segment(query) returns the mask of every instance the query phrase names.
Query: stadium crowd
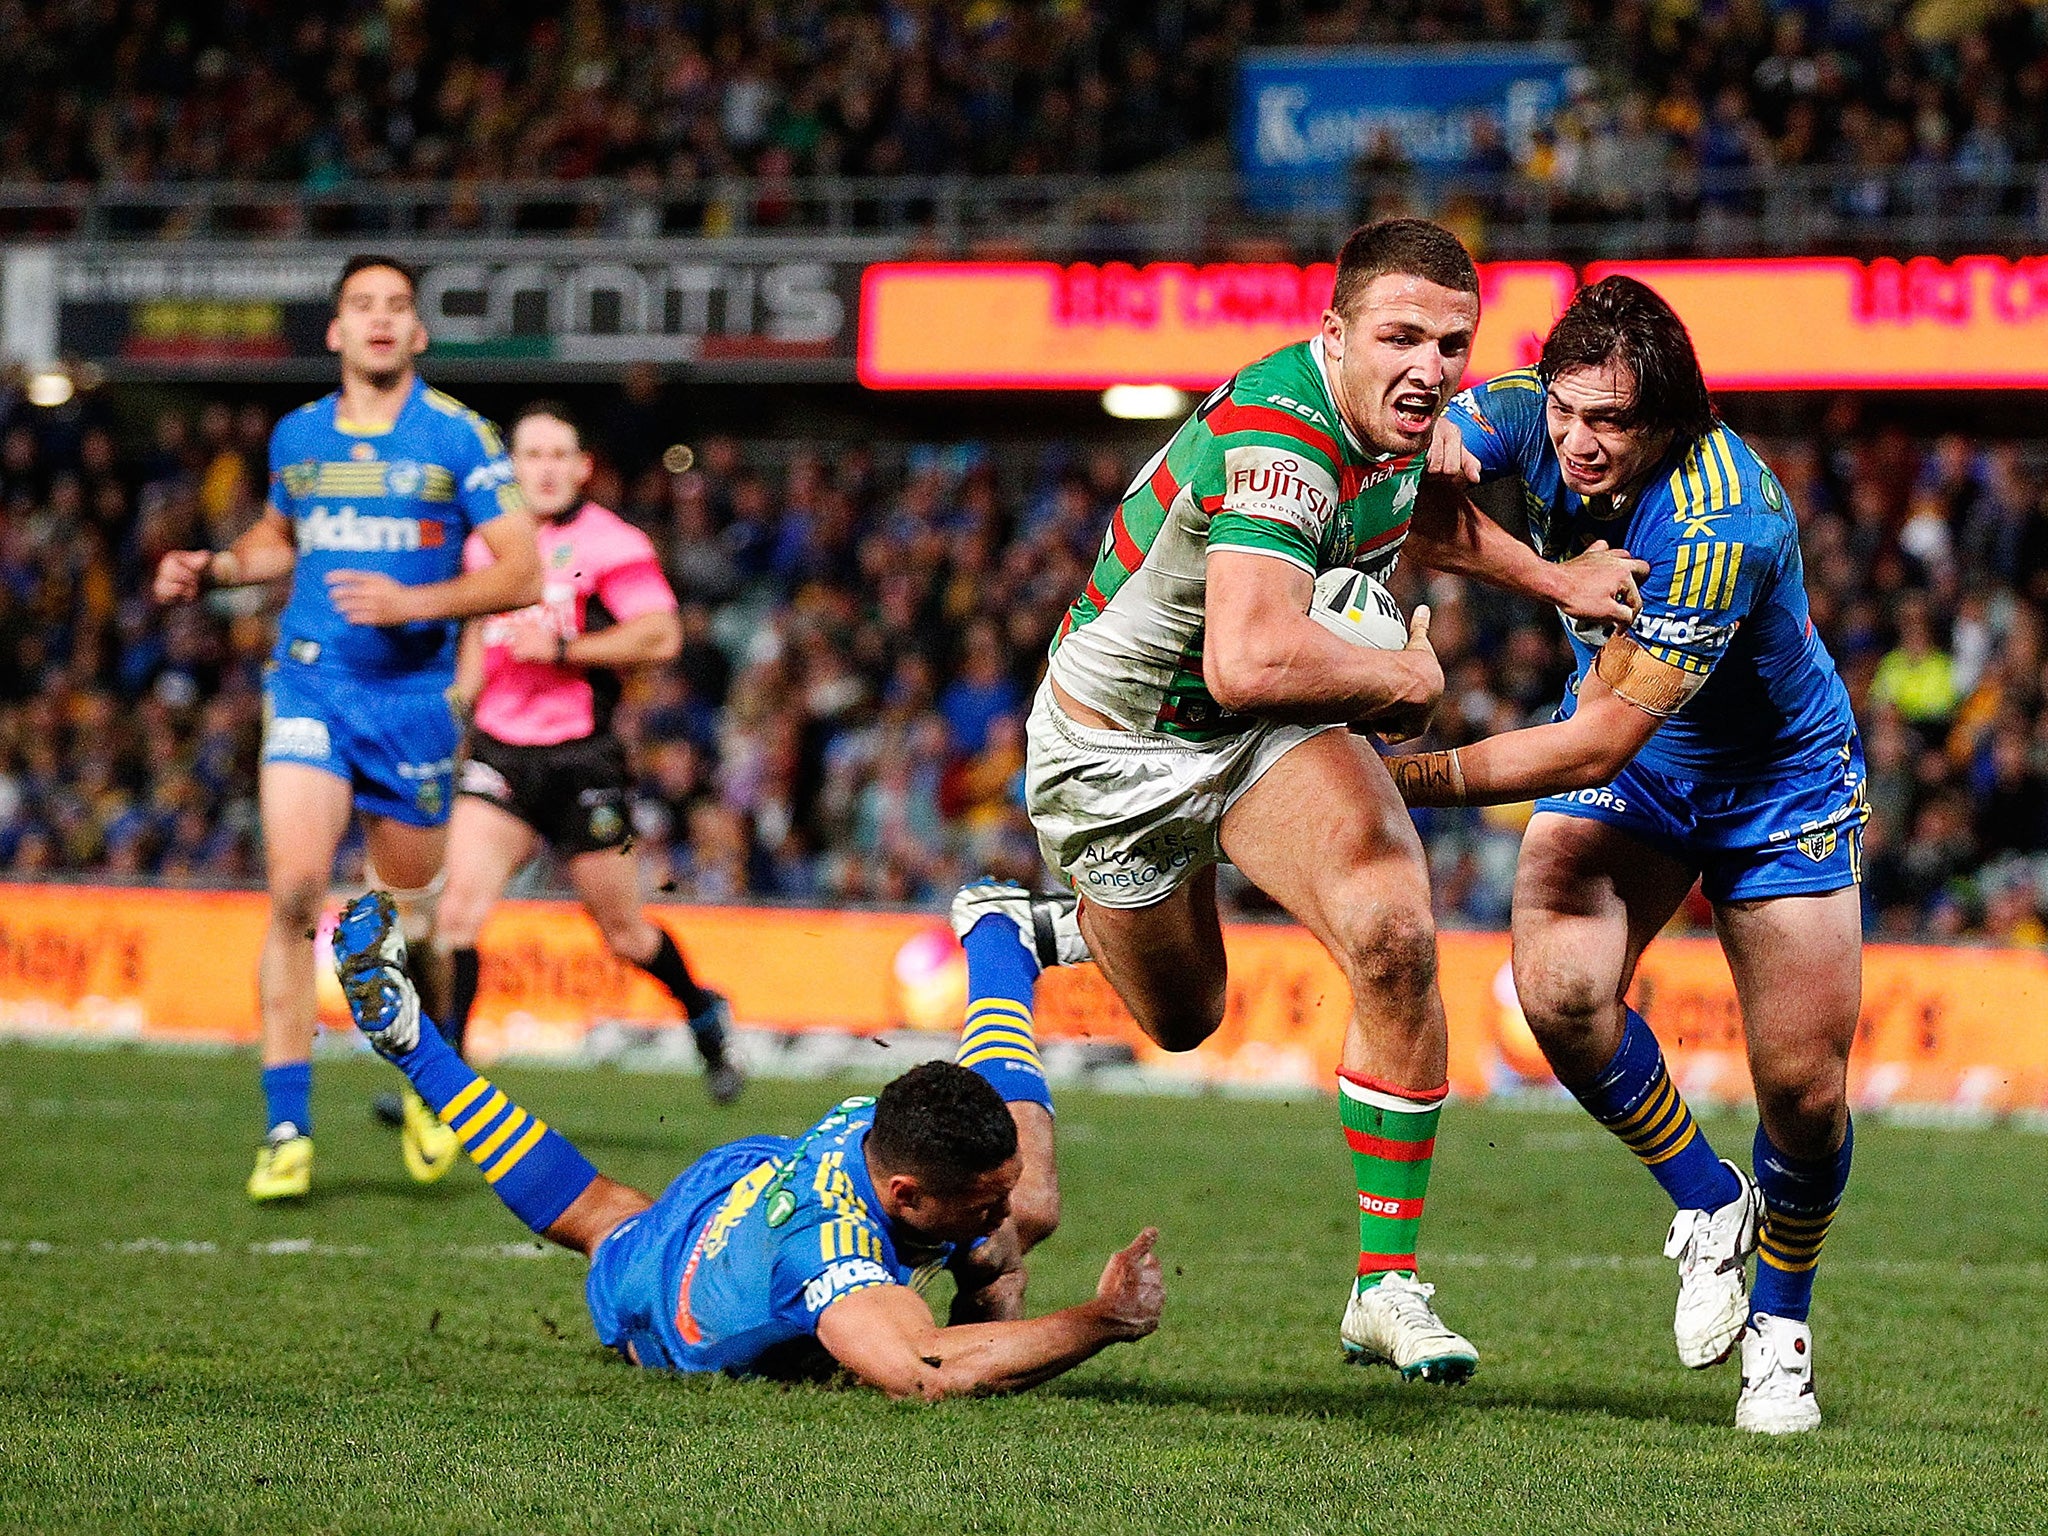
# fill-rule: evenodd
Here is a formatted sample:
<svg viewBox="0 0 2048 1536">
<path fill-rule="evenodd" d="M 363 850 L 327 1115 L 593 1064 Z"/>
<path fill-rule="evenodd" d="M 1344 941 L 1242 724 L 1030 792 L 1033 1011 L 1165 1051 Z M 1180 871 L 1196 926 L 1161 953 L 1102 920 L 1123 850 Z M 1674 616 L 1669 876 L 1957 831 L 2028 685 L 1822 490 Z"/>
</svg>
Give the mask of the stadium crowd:
<svg viewBox="0 0 2048 1536">
<path fill-rule="evenodd" d="M 720 175 L 1118 173 L 1219 136 L 1229 120 L 1235 51 L 1247 41 L 1327 45 L 1559 39 L 1576 43 L 1588 67 L 1556 120 L 1520 143 L 1481 137 L 1476 168 L 1518 177 L 1591 214 L 1638 211 L 1676 197 L 1737 204 L 1748 191 L 1714 187 L 1713 174 L 1783 166 L 1833 169 L 1840 212 L 1851 217 L 1915 211 L 2022 212 L 2037 193 L 2012 171 L 2048 159 L 2048 10 L 2027 0 L 1818 0 L 1818 4 L 1498 0 L 1186 0 L 1179 4 L 905 3 L 673 6 L 600 0 L 352 3 L 304 12 L 248 0 L 213 8 L 134 0 L 0 0 L 0 31 L 23 41 L 0 83 L 0 160 L 10 181 L 113 187 L 200 181 L 297 183 L 310 196 L 372 184 L 610 177 L 674 198 Z M 1405 166 L 1385 139 L 1360 159 L 1364 190 L 1398 196 Z M 460 197 L 437 218 L 458 229 L 483 217 Z M 1898 172 L 1919 166 L 1950 173 L 1931 194 Z M 272 209 L 280 230 L 298 227 L 306 202 Z M 701 221 L 716 204 L 685 196 L 671 204 Z"/>
<path fill-rule="evenodd" d="M 1038 855 L 1016 801 L 1024 713 L 1050 636 L 1087 574 L 1108 513 L 1133 466 L 1119 450 L 840 447 L 830 454 L 709 439 L 682 475 L 653 462 L 638 418 L 623 401 L 594 435 L 607 452 L 595 493 L 654 535 L 684 607 L 685 641 L 678 662 L 632 687 L 618 721 L 638 752 L 637 846 L 647 884 L 684 898 L 941 903 L 963 877 L 985 870 L 1032 879 Z M 90 393 L 57 410 L 34 408 L 0 391 L 0 870 L 16 877 L 83 876 L 239 884 L 258 875 L 253 776 L 274 596 L 256 588 L 165 611 L 150 604 L 146 577 L 165 548 L 224 544 L 261 511 L 268 415 L 252 403 L 163 408 L 149 433 L 125 442 Z M 1845 397 L 1815 437 L 1760 441 L 1800 509 L 1815 621 L 1846 674 L 1866 732 L 1872 810 L 1864 861 L 1872 925 L 1885 933 L 2048 944 L 2048 470 L 2037 445 L 1946 437 L 1930 443 L 1863 422 Z M 1554 619 L 1484 589 L 1404 571 L 1404 602 L 1428 598 L 1449 686 L 1434 735 L 1450 746 L 1545 715 L 1558 697 L 1567 659 Z M 1511 811 L 1425 813 L 1445 920 L 1474 925 L 1504 922 L 1520 819 Z"/>
</svg>

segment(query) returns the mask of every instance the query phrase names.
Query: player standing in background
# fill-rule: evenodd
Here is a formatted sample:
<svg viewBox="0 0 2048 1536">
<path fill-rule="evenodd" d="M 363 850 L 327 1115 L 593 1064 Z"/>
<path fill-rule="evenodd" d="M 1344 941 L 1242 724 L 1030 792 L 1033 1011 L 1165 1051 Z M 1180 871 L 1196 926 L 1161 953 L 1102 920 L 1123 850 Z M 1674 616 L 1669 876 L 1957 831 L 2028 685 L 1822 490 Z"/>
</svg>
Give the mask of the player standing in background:
<svg viewBox="0 0 2048 1536">
<path fill-rule="evenodd" d="M 1697 1369 L 1742 1350 L 1738 1427 L 1780 1434 L 1818 1425 L 1808 1311 L 1819 1252 L 1847 1184 L 1852 1144 L 1846 1065 L 1861 1003 L 1859 836 L 1866 809 L 1862 754 L 1847 693 L 1808 618 L 1797 521 L 1780 483 L 1743 440 L 1716 420 L 1690 338 L 1670 306 L 1639 281 L 1614 276 L 1580 292 L 1546 341 L 1538 368 L 1510 373 L 1458 398 L 1448 413 L 1486 476 L 1519 474 L 1531 495 L 1533 534 L 1544 553 L 1564 557 L 1593 538 L 1620 539 L 1650 563 L 1642 614 L 1624 631 L 1568 623 L 1578 668 L 1556 721 L 1461 748 L 1389 760 L 1408 803 L 1449 807 L 1541 799 L 1524 839 L 1513 902 L 1513 974 L 1524 1013 L 1560 1080 L 1645 1163 L 1679 1208 L 1665 1247 L 1681 1273 L 1674 1332 L 1682 1361 Z M 1702 880 L 1740 1000 L 1760 1118 L 1750 1175 L 1715 1156 L 1668 1075 L 1658 1041 L 1625 999 L 1640 956 L 1698 879 Z M 1762 1240 L 1754 1295 L 1745 1292 L 1743 1264 Z"/>
<path fill-rule="evenodd" d="M 1359 229 L 1345 243 L 1320 334 L 1252 364 L 1214 391 L 1140 472 L 1113 516 L 1090 582 L 1061 627 L 1028 725 L 1027 806 L 1047 861 L 1079 891 L 1079 904 L 994 885 L 968 886 L 952 913 L 969 958 L 970 1000 L 959 1060 L 1036 1062 L 1029 1006 L 1041 966 L 1093 956 L 1143 1030 L 1167 1050 L 1193 1050 L 1222 1022 L 1227 977 L 1213 866 L 1225 857 L 1320 939 L 1346 973 L 1354 1003 L 1339 1070 L 1341 1120 L 1354 1165 L 1361 1249 L 1340 1332 L 1347 1355 L 1432 1381 L 1461 1382 L 1477 1367 L 1473 1346 L 1441 1322 L 1416 1274 L 1416 1244 L 1448 1069 L 1425 853 L 1379 755 L 1347 723 L 1405 737 L 1424 729 L 1444 685 L 1419 607 L 1405 651 L 1379 651 L 1345 643 L 1308 616 L 1316 574 L 1350 564 L 1384 577 L 1406 544 L 1419 560 L 1552 600 L 1590 619 L 1629 621 L 1635 596 L 1627 555 L 1602 549 L 1571 566 L 1552 566 L 1458 498 L 1446 498 L 1410 527 L 1426 468 L 1451 469 L 1432 455 L 1432 432 L 1465 367 L 1479 320 L 1479 276 L 1456 236 L 1424 220 L 1393 219 Z M 1057 1220 L 1049 1109 L 1008 1090 L 1027 1154 L 1017 1222 Z"/>
<path fill-rule="evenodd" d="M 460 1054 L 479 981 L 478 935 L 513 875 L 546 844 L 565 857 L 569 880 L 613 955 L 651 974 L 681 1005 L 706 1065 L 708 1091 L 720 1105 L 735 1100 L 744 1080 L 728 1052 L 729 1009 L 724 997 L 697 984 L 671 935 L 645 915 L 631 840 L 630 775 L 624 743 L 610 730 L 623 670 L 669 662 L 681 645 L 676 601 L 648 536 L 582 495 L 595 468 L 573 419 L 559 402 L 538 402 L 525 407 L 511 424 L 511 459 L 520 486 L 538 521 L 544 592 L 538 605 L 472 623 L 463 638 L 455 696 L 475 700 L 467 757 L 458 771 L 445 890 L 434 941 L 448 957 L 452 979 L 446 1039 Z M 434 1123 L 411 1097 L 406 1118 L 408 1143 Z M 470 569 L 486 568 L 495 556 L 479 535 L 465 553 Z"/>
<path fill-rule="evenodd" d="M 171 551 L 154 577 L 158 602 L 192 601 L 204 590 L 293 578 L 267 680 L 259 794 L 271 910 L 258 969 L 268 1132 L 247 1187 L 255 1201 L 304 1196 L 311 1188 L 310 1055 L 316 1020 L 313 933 L 353 807 L 363 811 L 372 882 L 387 882 L 408 933 L 425 938 L 440 889 L 458 734 L 449 699 L 460 619 L 533 603 L 542 591 L 533 524 L 495 431 L 478 415 L 418 380 L 413 361 L 427 346 L 410 270 L 391 257 L 357 256 L 346 262 L 326 343 L 340 358 L 342 389 L 283 418 L 271 434 L 269 502 L 261 519 L 224 551 Z M 461 550 L 475 528 L 498 558 L 490 568 L 464 572 Z M 457 1149 L 445 1136 L 437 1157 L 450 1162 Z"/>
<path fill-rule="evenodd" d="M 503 1202 L 531 1230 L 590 1258 L 586 1297 L 600 1341 L 641 1368 L 792 1378 L 829 1375 L 835 1365 L 895 1397 L 939 1398 L 1021 1390 L 1062 1373 L 1108 1346 L 1152 1333 L 1164 1302 L 1152 1228 L 1109 1260 L 1092 1300 L 1036 1319 L 1024 1319 L 1022 1252 L 1006 1216 L 1020 1167 L 1014 1123 L 983 1076 L 954 1064 L 929 1061 L 890 1083 L 877 1098 L 849 1098 L 799 1138 L 756 1136 L 713 1149 L 678 1176 L 659 1200 L 601 1175 L 576 1147 L 467 1066 L 440 1037 L 403 970 L 404 944 L 387 897 L 373 891 L 353 902 L 336 927 L 336 966 L 357 1025 L 454 1132 Z M 958 1284 L 949 1326 L 938 1327 L 921 1291 L 944 1268 Z"/>
</svg>

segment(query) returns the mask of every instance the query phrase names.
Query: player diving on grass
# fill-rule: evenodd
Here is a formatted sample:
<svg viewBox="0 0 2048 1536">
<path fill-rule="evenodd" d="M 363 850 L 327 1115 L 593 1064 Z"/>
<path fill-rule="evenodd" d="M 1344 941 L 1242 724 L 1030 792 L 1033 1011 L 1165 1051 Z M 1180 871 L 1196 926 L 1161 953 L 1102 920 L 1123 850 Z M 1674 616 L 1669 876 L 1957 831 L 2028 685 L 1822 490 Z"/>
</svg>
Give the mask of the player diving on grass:
<svg viewBox="0 0 2048 1536">
<path fill-rule="evenodd" d="M 345 910 L 333 940 L 338 974 L 356 1024 L 453 1133 L 507 1207 L 534 1232 L 590 1258 L 586 1297 L 599 1340 L 640 1367 L 790 1378 L 839 1368 L 895 1397 L 938 1398 L 1021 1390 L 1060 1374 L 1109 1346 L 1152 1333 L 1164 1302 L 1152 1228 L 1109 1259 L 1093 1299 L 1031 1320 L 1022 1317 L 1023 1246 L 1007 1215 L 1021 1169 L 1015 1124 L 986 1076 L 947 1062 L 927 1062 L 893 1081 L 875 1098 L 849 1098 L 799 1138 L 756 1136 L 718 1147 L 689 1166 L 658 1200 L 604 1176 L 568 1141 L 467 1066 L 434 1029 L 405 970 L 402 928 L 389 896 L 371 891 Z M 938 1326 L 919 1289 L 946 1268 L 958 1286 L 948 1326 Z"/>
<path fill-rule="evenodd" d="M 537 520 L 543 584 L 541 601 L 529 608 L 476 621 L 464 630 L 456 673 L 455 698 L 472 708 L 472 725 L 449 828 L 446 891 L 439 908 L 433 945 L 446 956 L 452 984 L 443 1036 L 461 1054 L 479 982 L 478 935 L 513 875 L 545 844 L 564 857 L 570 881 L 613 955 L 647 972 L 678 1001 L 704 1060 L 709 1095 L 721 1105 L 737 1098 L 744 1080 L 728 1049 L 730 1011 L 723 997 L 698 983 L 671 935 L 645 914 L 631 842 L 630 774 L 625 745 L 610 727 L 623 671 L 673 660 L 681 643 L 676 600 L 647 535 L 583 496 L 595 467 L 574 419 L 561 403 L 543 400 L 521 409 L 510 428 L 511 461 L 521 490 Z M 465 552 L 469 569 L 486 568 L 497 558 L 479 533 Z M 410 1139 L 421 1116 L 406 1119 Z"/>
<path fill-rule="evenodd" d="M 496 432 L 483 418 L 418 380 L 413 362 L 427 345 L 409 269 L 391 257 L 359 256 L 348 260 L 336 285 L 326 344 L 340 359 L 341 389 L 282 418 L 271 435 L 269 500 L 261 519 L 224 550 L 167 552 L 154 575 L 160 603 L 191 601 L 206 590 L 292 579 L 266 681 L 259 796 L 270 910 L 258 971 L 267 1134 L 246 1189 L 255 1201 L 304 1196 L 311 1188 L 310 1058 L 316 1018 L 313 933 L 353 809 L 363 814 L 372 881 L 387 883 L 409 934 L 425 938 L 440 891 L 458 733 L 450 702 L 459 620 L 535 602 L 542 590 L 534 527 Z M 487 568 L 464 571 L 461 551 L 473 528 L 497 559 Z M 408 1157 L 415 1178 L 437 1176 Z"/>
<path fill-rule="evenodd" d="M 1440 1320 L 1417 1273 L 1417 1240 L 1448 1072 L 1425 853 L 1380 757 L 1348 724 L 1404 738 L 1425 728 L 1444 685 L 1419 607 L 1404 651 L 1346 644 L 1308 616 L 1317 573 L 1350 564 L 1384 577 L 1402 553 L 1556 603 L 1588 620 L 1628 622 L 1637 600 L 1628 555 L 1600 547 L 1567 566 L 1548 563 L 1456 496 L 1431 496 L 1417 513 L 1426 468 L 1461 474 L 1464 464 L 1432 459 L 1432 433 L 1464 370 L 1479 320 L 1479 277 L 1457 237 L 1426 221 L 1398 218 L 1358 229 L 1344 244 L 1320 333 L 1250 365 L 1213 392 L 1139 473 L 1113 515 L 1089 583 L 1060 628 L 1027 727 L 1026 804 L 1047 863 L 1073 886 L 1079 901 L 983 883 L 961 892 L 952 917 L 969 957 L 970 997 L 961 1060 L 1021 1049 L 1039 968 L 1093 957 L 1147 1036 L 1169 1051 L 1194 1050 L 1223 1020 L 1226 970 L 1213 867 L 1226 858 L 1316 935 L 1344 970 L 1354 1000 L 1339 1069 L 1341 1120 L 1354 1168 L 1361 1251 L 1339 1331 L 1348 1359 L 1389 1364 L 1407 1377 L 1460 1383 L 1477 1367 L 1474 1347 Z M 1042 1226 L 1058 1218 L 1050 1113 L 1018 1104 L 1027 1169 L 1021 1192 Z"/>
<path fill-rule="evenodd" d="M 1867 814 L 1861 750 L 1846 690 L 1808 618 L 1797 523 L 1780 482 L 1739 436 L 1717 422 L 1691 341 L 1675 312 L 1642 283 L 1614 276 L 1580 292 L 1545 342 L 1538 368 L 1511 372 L 1457 398 L 1447 415 L 1486 476 L 1519 475 L 1527 487 L 1537 547 L 1560 558 L 1596 539 L 1621 541 L 1650 564 L 1641 616 L 1620 631 L 1568 622 L 1577 670 L 1555 721 L 1460 748 L 1389 760 L 1409 804 L 1452 807 L 1538 799 L 1522 849 L 1513 900 L 1513 978 L 1528 1021 L 1560 1080 L 1647 1165 L 1678 1208 L 1665 1251 L 1680 1267 L 1675 1333 L 1683 1363 L 1704 1368 L 1742 1350 L 1738 1427 L 1781 1434 L 1818 1425 L 1808 1313 L 1816 1263 L 1848 1178 L 1852 1140 L 1845 1074 L 1860 1001 L 1859 835 Z M 1715 1155 L 1670 1078 L 1656 1037 L 1625 999 L 1640 955 L 1700 879 L 1736 985 L 1759 1110 L 1752 1175 Z M 1761 1242 L 1755 1290 L 1746 1293 L 1743 1263 Z"/>
</svg>

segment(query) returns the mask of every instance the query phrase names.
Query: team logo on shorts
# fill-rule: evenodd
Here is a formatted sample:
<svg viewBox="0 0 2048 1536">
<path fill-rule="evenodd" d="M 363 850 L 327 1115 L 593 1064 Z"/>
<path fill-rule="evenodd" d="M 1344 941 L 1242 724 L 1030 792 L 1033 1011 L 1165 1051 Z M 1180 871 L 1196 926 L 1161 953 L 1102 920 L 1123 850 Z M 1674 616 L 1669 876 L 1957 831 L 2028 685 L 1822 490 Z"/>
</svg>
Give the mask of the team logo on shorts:
<svg viewBox="0 0 2048 1536">
<path fill-rule="evenodd" d="M 592 809 L 589 818 L 589 837 L 595 843 L 610 843 L 617 840 L 624 832 L 624 821 L 619 811 L 611 805 L 600 805 Z"/>
<path fill-rule="evenodd" d="M 1824 862 L 1835 853 L 1838 841 L 1836 829 L 1832 827 L 1825 827 L 1800 834 L 1796 845 L 1802 853 L 1815 863 Z"/>
<path fill-rule="evenodd" d="M 428 816 L 439 816 L 444 806 L 445 796 L 440 782 L 435 778 L 418 782 L 414 792 L 415 803 L 421 814 Z"/>
</svg>

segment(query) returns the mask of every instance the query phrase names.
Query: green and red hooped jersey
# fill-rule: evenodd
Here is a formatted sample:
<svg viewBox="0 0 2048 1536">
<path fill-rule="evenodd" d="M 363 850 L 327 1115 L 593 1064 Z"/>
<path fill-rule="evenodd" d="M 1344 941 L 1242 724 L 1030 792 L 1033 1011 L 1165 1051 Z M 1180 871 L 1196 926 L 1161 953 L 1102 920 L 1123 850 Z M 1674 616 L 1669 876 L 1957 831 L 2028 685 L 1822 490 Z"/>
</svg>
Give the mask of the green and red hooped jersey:
<svg viewBox="0 0 2048 1536">
<path fill-rule="evenodd" d="M 1206 556 L 1210 549 L 1242 550 L 1288 561 L 1311 574 L 1353 564 L 1384 580 L 1397 560 L 1420 484 L 1424 455 L 1376 455 L 1341 422 L 1326 381 L 1321 338 L 1284 348 L 1248 366 L 1212 392 L 1140 472 L 1113 513 L 1088 585 L 1072 605 L 1051 648 L 1050 674 L 1068 694 L 1132 731 L 1157 731 L 1199 743 L 1235 734 L 1254 720 L 1220 708 L 1202 682 Z"/>
</svg>

